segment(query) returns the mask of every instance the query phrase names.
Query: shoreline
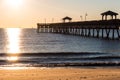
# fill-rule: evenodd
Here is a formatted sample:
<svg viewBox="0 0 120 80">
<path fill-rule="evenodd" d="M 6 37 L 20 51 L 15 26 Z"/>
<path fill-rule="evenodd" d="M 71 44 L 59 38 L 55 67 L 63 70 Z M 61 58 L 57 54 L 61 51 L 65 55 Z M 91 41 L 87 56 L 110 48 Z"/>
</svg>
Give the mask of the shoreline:
<svg viewBox="0 0 120 80">
<path fill-rule="evenodd" d="M 36 67 L 38 68 L 30 67 L 32 68 L 26 68 L 20 69 L 18 68 L 14 69 L 16 68 L 11 69 L 13 68 L 9 69 L 11 68 L 5 69 L 0 69 L 0 80 L 120 80 L 120 68 L 103 68 L 105 67 L 101 68 L 76 68 L 68 67 L 60 68 L 62 67 L 54 68 L 46 68 L 44 67 L 40 68 Z"/>
<path fill-rule="evenodd" d="M 22 69 L 22 70 L 26 69 L 24 70 L 33 69 L 120 69 L 120 66 L 79 66 L 73 67 L 71 66 L 65 67 L 66 66 L 62 67 L 53 67 L 55 66 L 51 67 L 45 67 L 47 66 L 42 67 L 38 67 L 30 66 L 32 67 L 28 66 L 0 66 L 0 70 L 18 70 Z"/>
</svg>

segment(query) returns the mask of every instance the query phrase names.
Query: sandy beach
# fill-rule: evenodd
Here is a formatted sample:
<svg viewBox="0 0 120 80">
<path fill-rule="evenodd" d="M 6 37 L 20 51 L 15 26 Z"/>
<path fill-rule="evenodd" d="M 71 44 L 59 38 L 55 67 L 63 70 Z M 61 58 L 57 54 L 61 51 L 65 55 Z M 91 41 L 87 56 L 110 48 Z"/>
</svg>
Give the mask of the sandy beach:
<svg viewBox="0 0 120 80">
<path fill-rule="evenodd" d="M 0 69 L 0 80 L 120 80 L 120 69 L 118 68 L 38 68 L 22 69 L 13 69 L 15 68 L 11 69 L 7 68 L 8 69 Z"/>
</svg>

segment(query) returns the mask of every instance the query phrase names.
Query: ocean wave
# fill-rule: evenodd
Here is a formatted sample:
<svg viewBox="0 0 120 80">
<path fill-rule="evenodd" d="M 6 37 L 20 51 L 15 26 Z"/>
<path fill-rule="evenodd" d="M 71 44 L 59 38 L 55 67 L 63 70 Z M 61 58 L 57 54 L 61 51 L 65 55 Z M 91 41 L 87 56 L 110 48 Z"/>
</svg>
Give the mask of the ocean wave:
<svg viewBox="0 0 120 80">
<path fill-rule="evenodd" d="M 95 52 L 97 53 L 93 52 L 94 53 L 90 52 L 47 52 L 49 53 L 45 52 L 41 53 L 42 52 L 38 53 L 13 53 L 15 54 L 11 53 L 0 53 L 0 56 L 19 56 L 17 55 L 22 56 L 39 56 L 46 55 L 44 56 L 51 55 L 62 55 L 60 56 L 65 55 L 100 55 L 105 54 L 103 55 L 107 54 L 111 54 L 109 53 L 99 53 Z"/>
<path fill-rule="evenodd" d="M 30 66 L 35 67 L 59 67 L 74 66 L 120 66 L 120 55 L 113 54 L 107 53 L 92 53 L 84 52 L 86 53 L 82 52 L 63 52 L 57 53 L 59 52 L 56 52 L 52 53 L 29 53 L 13 54 L 9 54 L 1 53 L 0 56 L 0 66 L 6 65 L 6 66 L 14 64 L 23 64 L 23 67 L 27 65 L 25 64 L 30 64 L 28 65 L 26 66 L 28 67 L 32 67 Z M 9 57 L 7 56 L 18 56 L 18 60 L 14 61 L 10 61 L 5 58 L 5 57 Z"/>
</svg>

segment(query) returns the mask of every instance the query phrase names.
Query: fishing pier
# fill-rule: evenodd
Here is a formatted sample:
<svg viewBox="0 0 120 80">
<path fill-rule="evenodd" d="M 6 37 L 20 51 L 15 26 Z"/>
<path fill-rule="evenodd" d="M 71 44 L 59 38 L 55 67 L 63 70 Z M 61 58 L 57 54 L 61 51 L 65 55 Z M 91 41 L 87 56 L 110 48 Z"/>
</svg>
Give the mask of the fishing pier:
<svg viewBox="0 0 120 80">
<path fill-rule="evenodd" d="M 119 32 L 120 24 L 120 20 L 116 18 L 118 17 L 117 16 L 118 14 L 111 11 L 107 11 L 107 12 L 101 14 L 102 16 L 102 20 L 90 21 L 85 21 L 71 22 L 72 18 L 68 17 L 63 18 L 63 22 L 61 23 L 37 23 L 37 32 L 40 33 L 51 33 L 66 34 L 76 35 L 86 37 L 104 38 L 109 39 L 120 39 L 120 30 Z M 107 16 L 110 15 L 111 17 L 111 19 L 109 20 L 107 20 Z M 68 22 L 65 21 L 67 20 Z"/>
</svg>

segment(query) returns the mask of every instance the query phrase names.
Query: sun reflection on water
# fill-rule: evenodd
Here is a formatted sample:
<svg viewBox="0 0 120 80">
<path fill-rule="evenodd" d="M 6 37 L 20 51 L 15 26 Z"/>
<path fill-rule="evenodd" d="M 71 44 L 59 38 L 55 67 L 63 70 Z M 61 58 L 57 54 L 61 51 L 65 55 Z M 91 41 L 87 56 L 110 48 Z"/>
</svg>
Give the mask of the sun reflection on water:
<svg viewBox="0 0 120 80">
<path fill-rule="evenodd" d="M 21 30 L 18 28 L 10 28 L 6 29 L 7 31 L 8 40 L 8 44 L 7 49 L 8 47 L 7 53 L 12 53 L 13 54 L 21 52 L 20 51 L 19 45 L 20 43 L 20 36 Z"/>
<path fill-rule="evenodd" d="M 6 58 L 8 59 L 6 60 L 9 60 L 11 62 L 16 62 L 18 60 L 18 56 L 11 56 Z"/>
<path fill-rule="evenodd" d="M 19 56 L 17 55 L 18 56 L 13 56 L 11 55 L 20 53 L 20 46 L 19 48 L 20 40 L 20 36 L 21 30 L 18 28 L 7 28 L 6 30 L 8 39 L 6 40 L 8 40 L 7 45 L 7 53 L 10 55 L 5 58 L 10 62 L 16 62 L 17 61 Z"/>
</svg>

